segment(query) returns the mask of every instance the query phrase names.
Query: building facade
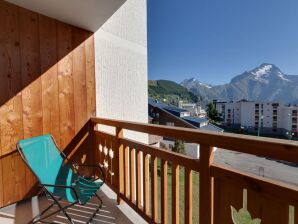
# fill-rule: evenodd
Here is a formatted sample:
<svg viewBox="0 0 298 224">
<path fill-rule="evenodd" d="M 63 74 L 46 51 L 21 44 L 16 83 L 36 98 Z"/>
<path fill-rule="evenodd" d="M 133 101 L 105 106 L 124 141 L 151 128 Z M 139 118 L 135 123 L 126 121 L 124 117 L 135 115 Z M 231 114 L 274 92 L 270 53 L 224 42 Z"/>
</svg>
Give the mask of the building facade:
<svg viewBox="0 0 298 224">
<path fill-rule="evenodd" d="M 294 106 L 284 105 L 280 103 L 274 102 L 263 102 L 249 101 L 241 100 L 243 101 L 231 102 L 215 102 L 217 112 L 224 115 L 223 117 L 224 125 L 228 127 L 233 128 L 245 130 L 251 132 L 261 132 L 264 134 L 271 134 L 282 135 L 286 136 L 291 135 L 294 137 L 297 137 L 297 116 L 298 106 Z"/>
</svg>

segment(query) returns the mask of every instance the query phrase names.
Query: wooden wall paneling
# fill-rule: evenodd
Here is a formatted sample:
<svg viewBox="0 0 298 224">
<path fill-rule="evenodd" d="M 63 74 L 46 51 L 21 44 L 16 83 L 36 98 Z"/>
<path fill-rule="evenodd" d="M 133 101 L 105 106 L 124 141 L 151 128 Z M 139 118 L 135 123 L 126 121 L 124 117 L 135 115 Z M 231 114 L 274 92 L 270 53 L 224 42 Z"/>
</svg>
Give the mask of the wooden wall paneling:
<svg viewBox="0 0 298 224">
<path fill-rule="evenodd" d="M 2 173 L 3 167 L 2 169 L 3 163 L 1 158 L 0 161 L 0 207 L 2 207 L 4 205 L 3 198 L 4 195 L 2 194 L 4 193 L 3 188 L 3 171 Z M 1 152 L 1 148 L 0 150 Z"/>
<path fill-rule="evenodd" d="M 237 211 L 241 208 L 243 207 L 243 188 L 238 186 L 236 182 L 235 184 L 231 179 L 218 178 L 214 178 L 214 224 L 223 224 L 221 223 L 229 224 L 233 224 L 232 220 L 231 211 L 231 206 L 233 206 Z M 199 209 L 203 209 L 205 208 L 201 208 Z"/>
<path fill-rule="evenodd" d="M 85 131 L 86 122 L 95 112 L 94 40 L 90 32 L 82 30 L 9 3 L 0 1 L 0 98 L 0 206 L 17 201 L 29 196 L 34 192 L 36 180 L 20 159 L 15 150 L 15 145 L 18 140 L 37 136 L 47 133 L 52 133 L 62 149 L 72 145 L 71 141 L 81 129 Z M 78 160 L 93 163 L 95 152 L 91 149 L 92 138 L 90 134 L 84 141 L 76 155 Z M 87 128 L 87 135 L 90 130 Z"/>
<path fill-rule="evenodd" d="M 88 116 L 95 116 L 96 114 L 96 101 L 95 82 L 95 63 L 94 44 L 94 36 L 92 35 L 85 41 L 86 59 L 86 79 L 87 99 L 87 112 Z"/>
<path fill-rule="evenodd" d="M 86 62 L 85 42 L 82 43 L 83 35 L 80 29 L 73 27 L 72 31 L 73 39 L 72 37 L 73 43 L 72 41 L 73 47 L 73 76 L 74 90 L 76 93 L 74 96 L 74 102 L 75 122 L 75 132 L 77 133 L 82 127 L 86 123 L 87 115 L 87 106 L 86 75 Z"/>
<path fill-rule="evenodd" d="M 20 65 L 20 47 L 19 32 L 18 28 L 19 24 L 18 17 L 18 8 L 15 6 L 2 1 L 0 1 L 0 43 L 0 94 L 0 132 L 1 146 L 0 155 L 8 153 L 16 149 L 15 144 L 19 139 L 23 138 L 22 104 L 21 95 L 17 93 L 20 91 L 22 87 Z"/>
<path fill-rule="evenodd" d="M 64 23 L 57 22 L 57 38 L 58 60 L 58 72 L 59 94 L 60 118 L 60 135 L 61 148 L 64 149 L 69 143 L 73 137 L 75 133 L 75 128 L 74 105 L 74 96 L 73 75 L 72 64 L 73 66 L 72 57 L 72 28 Z"/>
<path fill-rule="evenodd" d="M 23 110 L 23 114 L 24 138 L 28 138 L 40 135 L 43 133 L 42 123 L 42 107 L 41 109 L 42 102 L 41 91 L 40 64 L 40 60 L 39 37 L 38 14 L 32 12 L 23 8 L 19 8 L 20 37 L 21 55 L 21 69 L 23 89 L 22 94 Z M 28 169 L 26 169 L 26 185 L 22 187 L 25 187 L 29 193 L 36 182 L 36 179 Z"/>
<path fill-rule="evenodd" d="M 56 25 L 56 21 L 50 18 L 45 16 L 39 15 L 39 33 L 40 55 L 41 77 L 42 100 L 43 126 L 43 134 L 52 134 L 54 137 L 57 144 L 60 145 L 60 138 L 59 107 L 59 98 L 57 71 L 57 46 Z"/>
<path fill-rule="evenodd" d="M 25 186 L 26 180 L 25 164 L 23 162 L 18 154 L 12 154 L 3 158 L 2 157 L 3 176 L 2 175 L 3 181 L 3 201 L 4 205 L 13 203 L 14 202 L 21 199 L 26 195 L 27 195 L 27 190 Z"/>
<path fill-rule="evenodd" d="M 247 206 L 248 210 L 252 216 L 252 218 L 259 218 L 262 220 L 261 224 L 282 223 L 289 223 L 289 204 L 284 201 L 279 199 L 280 200 L 277 199 L 278 195 L 266 195 L 261 193 L 263 192 L 258 192 L 252 189 L 248 189 L 247 192 Z"/>
</svg>

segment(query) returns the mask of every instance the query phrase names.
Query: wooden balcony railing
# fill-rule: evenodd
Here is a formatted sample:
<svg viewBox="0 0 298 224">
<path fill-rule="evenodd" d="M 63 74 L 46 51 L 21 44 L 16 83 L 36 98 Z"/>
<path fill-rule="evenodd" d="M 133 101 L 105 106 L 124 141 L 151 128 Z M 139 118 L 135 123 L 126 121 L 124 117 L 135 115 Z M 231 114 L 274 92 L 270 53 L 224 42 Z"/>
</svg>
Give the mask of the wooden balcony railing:
<svg viewBox="0 0 298 224">
<path fill-rule="evenodd" d="M 118 202 L 124 201 L 129 205 L 149 223 L 189 223 L 198 222 L 204 224 L 232 224 L 231 206 L 238 210 L 244 207 L 248 210 L 253 218 L 260 218 L 263 224 L 279 224 L 298 223 L 298 188 L 284 183 L 219 165 L 213 163 L 214 148 L 225 149 L 288 162 L 298 163 L 298 144 L 293 141 L 278 140 L 221 133 L 216 133 L 184 128 L 170 127 L 97 118 L 92 118 L 94 129 L 94 140 L 95 160 L 106 168 L 107 184 L 118 194 Z M 128 130 L 161 136 L 200 144 L 200 159 L 195 159 L 125 138 L 123 134 L 124 130 Z M 116 134 L 109 134 L 98 129 L 99 125 L 113 126 Z M 172 173 L 170 179 L 168 173 Z M 196 182 L 198 178 L 200 183 Z"/>
</svg>

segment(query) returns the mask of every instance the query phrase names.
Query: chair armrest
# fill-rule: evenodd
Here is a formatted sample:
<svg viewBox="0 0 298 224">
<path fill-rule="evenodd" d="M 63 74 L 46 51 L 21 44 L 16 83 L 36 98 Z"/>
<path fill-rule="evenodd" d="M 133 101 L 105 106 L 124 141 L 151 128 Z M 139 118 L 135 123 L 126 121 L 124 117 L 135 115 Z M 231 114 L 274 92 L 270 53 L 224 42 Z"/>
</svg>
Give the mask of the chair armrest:
<svg viewBox="0 0 298 224">
<path fill-rule="evenodd" d="M 78 195 L 74 187 L 65 185 L 59 185 L 45 184 L 40 183 L 41 186 L 46 187 L 53 187 L 62 188 L 71 189 L 74 193 L 77 201 L 79 201 Z"/>
<path fill-rule="evenodd" d="M 105 182 L 105 177 L 102 167 L 100 165 L 92 164 L 80 164 L 74 163 L 75 166 L 82 167 L 94 167 L 92 168 L 96 167 L 94 168 L 99 168 L 102 174 L 103 178 L 103 182 Z"/>
</svg>

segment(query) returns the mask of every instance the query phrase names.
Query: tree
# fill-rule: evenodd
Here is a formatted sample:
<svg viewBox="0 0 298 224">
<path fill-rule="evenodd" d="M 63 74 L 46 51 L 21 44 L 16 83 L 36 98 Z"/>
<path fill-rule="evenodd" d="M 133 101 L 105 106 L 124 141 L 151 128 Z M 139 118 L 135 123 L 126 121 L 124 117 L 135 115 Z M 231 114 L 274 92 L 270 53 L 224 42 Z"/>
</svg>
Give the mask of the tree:
<svg viewBox="0 0 298 224">
<path fill-rule="evenodd" d="M 183 141 L 179 140 L 175 140 L 175 143 L 173 148 L 172 151 L 175 152 L 183 154 L 185 154 L 185 146 Z"/>
<path fill-rule="evenodd" d="M 219 121 L 219 117 L 217 112 L 216 109 L 215 104 L 213 102 L 209 102 L 211 103 L 207 104 L 207 111 L 206 109 L 207 115 L 209 118 L 210 119 L 214 121 Z"/>
</svg>

